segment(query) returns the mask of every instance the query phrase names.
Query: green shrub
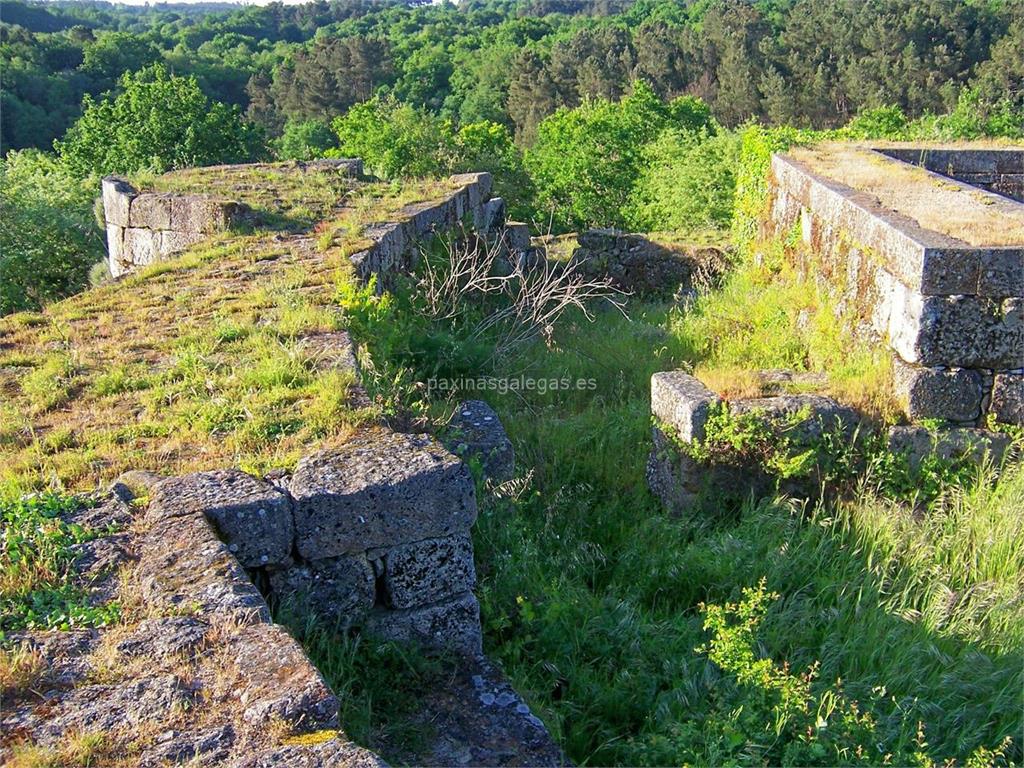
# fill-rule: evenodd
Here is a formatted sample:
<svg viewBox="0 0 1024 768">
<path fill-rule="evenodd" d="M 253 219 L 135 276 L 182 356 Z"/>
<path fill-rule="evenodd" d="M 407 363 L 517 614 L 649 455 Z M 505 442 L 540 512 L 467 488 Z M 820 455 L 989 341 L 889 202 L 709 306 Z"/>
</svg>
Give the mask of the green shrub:
<svg viewBox="0 0 1024 768">
<path fill-rule="evenodd" d="M 695 132 L 672 128 L 665 130 L 658 138 L 644 148 L 642 167 L 626 208 L 625 217 L 632 227 L 645 231 L 664 231 L 691 232 L 702 229 L 728 227 L 732 217 L 736 167 L 739 153 L 739 142 L 735 134 L 722 132 L 711 136 L 706 130 Z"/>
<path fill-rule="evenodd" d="M 616 103 L 603 99 L 588 100 L 574 109 L 561 108 L 539 125 L 536 144 L 526 152 L 526 166 L 536 186 L 540 211 L 552 217 L 556 226 L 562 228 L 583 228 L 589 226 L 623 226 L 627 223 L 625 212 L 635 185 L 645 163 L 644 147 L 666 128 L 675 128 L 681 131 L 713 130 L 709 114 L 699 100 L 687 99 L 666 104 L 643 82 L 635 82 L 632 93 Z"/>
<path fill-rule="evenodd" d="M 260 130 L 243 120 L 237 108 L 209 100 L 203 93 L 195 77 L 180 77 L 172 74 L 160 63 L 134 73 L 127 73 L 119 80 L 119 90 L 96 101 L 87 95 L 83 101 L 83 114 L 55 146 L 62 160 L 72 172 L 78 175 L 118 173 L 128 174 L 145 168 L 160 172 L 184 167 L 249 161 L 262 152 L 263 138 Z"/>
<path fill-rule="evenodd" d="M 102 232 L 96 227 L 92 212 L 92 201 L 98 190 L 98 181 L 93 177 L 82 179 L 72 175 L 50 155 L 33 150 L 10 152 L 0 164 L 0 315 L 22 310 L 37 309 L 46 303 L 77 292 L 88 285 L 90 268 L 105 257 Z"/>
<path fill-rule="evenodd" d="M 445 166 L 443 159 L 445 141 L 442 120 L 428 112 L 400 102 L 391 96 L 376 96 L 370 100 L 354 106 L 344 115 L 335 119 L 331 125 L 337 136 L 339 148 L 329 153 L 336 156 L 361 158 L 369 171 L 385 180 L 404 176 L 421 177 L 441 174 Z"/>
<path fill-rule="evenodd" d="M 336 143 L 335 135 L 325 121 L 317 120 L 290 121 L 286 124 L 282 135 L 274 142 L 276 155 L 279 159 L 307 161 L 324 156 L 328 150 L 334 147 Z"/>
</svg>

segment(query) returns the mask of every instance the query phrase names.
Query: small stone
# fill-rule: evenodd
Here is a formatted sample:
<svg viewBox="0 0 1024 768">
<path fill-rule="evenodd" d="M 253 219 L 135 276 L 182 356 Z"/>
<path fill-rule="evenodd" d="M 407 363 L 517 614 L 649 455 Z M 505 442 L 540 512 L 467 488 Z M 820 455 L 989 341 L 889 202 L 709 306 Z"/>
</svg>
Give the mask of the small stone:
<svg viewBox="0 0 1024 768">
<path fill-rule="evenodd" d="M 481 694 L 480 699 L 483 704 L 489 706 L 495 704 L 495 695 L 489 692 Z"/>
<path fill-rule="evenodd" d="M 454 445 L 455 452 L 464 459 L 475 458 L 480 461 L 485 475 L 493 480 L 502 481 L 511 478 L 514 473 L 514 450 L 504 428 L 494 411 L 485 401 L 472 400 L 461 403 L 446 427 L 444 433 L 444 441 L 450 446 Z"/>
</svg>

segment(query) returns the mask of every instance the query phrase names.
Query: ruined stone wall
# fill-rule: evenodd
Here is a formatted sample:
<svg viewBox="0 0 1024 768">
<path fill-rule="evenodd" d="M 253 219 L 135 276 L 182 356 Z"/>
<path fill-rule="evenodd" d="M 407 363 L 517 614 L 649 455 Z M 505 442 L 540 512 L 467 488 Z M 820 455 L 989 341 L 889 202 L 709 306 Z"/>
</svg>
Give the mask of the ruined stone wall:
<svg viewBox="0 0 1024 768">
<path fill-rule="evenodd" d="M 766 224 L 767 233 L 785 237 L 797 226 L 810 254 L 804 268 L 820 276 L 837 295 L 841 313 L 886 342 L 894 352 L 894 389 L 911 419 L 941 419 L 962 425 L 980 424 L 990 413 L 997 421 L 1024 424 L 1024 247 L 973 247 L 961 241 L 920 227 L 915 221 L 882 208 L 873 197 L 819 176 L 794 159 L 776 154 L 771 163 L 771 210 Z"/>
<path fill-rule="evenodd" d="M 112 276 L 117 277 L 139 267 L 173 256 L 213 233 L 224 231 L 236 225 L 253 219 L 253 212 L 241 203 L 202 195 L 188 195 L 141 193 L 125 180 L 114 175 L 102 179 L 102 196 L 107 237 L 109 266 Z"/>
<path fill-rule="evenodd" d="M 1024 202 L 1024 151 L 1017 149 L 984 149 L 878 148 L 878 152 L 897 160 L 919 166 L 936 173 Z"/>
</svg>

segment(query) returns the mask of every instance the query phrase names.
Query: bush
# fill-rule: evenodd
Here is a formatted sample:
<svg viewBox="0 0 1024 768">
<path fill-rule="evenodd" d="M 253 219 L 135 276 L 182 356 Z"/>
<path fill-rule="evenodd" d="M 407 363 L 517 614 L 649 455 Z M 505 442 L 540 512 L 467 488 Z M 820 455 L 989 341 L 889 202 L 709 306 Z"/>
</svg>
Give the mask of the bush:
<svg viewBox="0 0 1024 768">
<path fill-rule="evenodd" d="M 131 173 L 144 168 L 160 172 L 190 166 L 245 162 L 253 159 L 262 151 L 263 139 L 260 130 L 243 120 L 237 108 L 211 101 L 203 94 L 195 77 L 180 77 L 170 74 L 162 64 L 155 65 L 120 78 L 118 94 L 108 94 L 98 101 L 87 95 L 83 101 L 83 115 L 54 146 L 70 171 L 80 176 L 91 174 Z"/>
<path fill-rule="evenodd" d="M 727 133 L 711 135 L 705 130 L 695 132 L 669 128 L 643 150 L 643 166 L 626 208 L 625 216 L 631 226 L 645 231 L 658 230 L 692 231 L 709 227 L 727 227 L 732 217 L 735 182 L 735 169 L 739 153 L 739 142 L 735 134 Z"/>
<path fill-rule="evenodd" d="M 688 98 L 665 104 L 642 82 L 636 82 L 632 94 L 617 103 L 601 99 L 587 101 L 575 109 L 560 109 L 540 123 L 536 145 L 526 153 L 526 165 L 537 187 L 539 205 L 551 214 L 557 226 L 565 228 L 583 228 L 591 225 L 622 226 L 626 224 L 625 211 L 635 184 L 644 166 L 644 146 L 657 137 L 664 128 L 672 127 L 682 130 L 712 130 L 709 113 L 699 100 Z"/>
<path fill-rule="evenodd" d="M 317 120 L 307 121 L 290 121 L 286 124 L 282 136 L 275 141 L 275 153 L 279 159 L 307 161 L 324 156 L 328 150 L 336 146 L 335 135 L 324 121 Z"/>
<path fill-rule="evenodd" d="M 336 156 L 361 158 L 369 171 L 384 179 L 392 179 L 404 176 L 420 177 L 438 175 L 445 170 L 443 121 L 429 113 L 398 101 L 390 96 L 377 96 L 351 108 L 345 115 L 335 119 L 332 126 L 338 138 L 339 148 L 329 153 Z"/>
<path fill-rule="evenodd" d="M 9 153 L 0 166 L 0 315 L 22 310 L 37 309 L 45 303 L 72 294 L 87 286 L 90 268 L 104 257 L 103 236 L 95 223 L 92 211 L 92 200 L 99 188 L 96 178 L 77 179 L 52 157 L 34 149 Z"/>
</svg>

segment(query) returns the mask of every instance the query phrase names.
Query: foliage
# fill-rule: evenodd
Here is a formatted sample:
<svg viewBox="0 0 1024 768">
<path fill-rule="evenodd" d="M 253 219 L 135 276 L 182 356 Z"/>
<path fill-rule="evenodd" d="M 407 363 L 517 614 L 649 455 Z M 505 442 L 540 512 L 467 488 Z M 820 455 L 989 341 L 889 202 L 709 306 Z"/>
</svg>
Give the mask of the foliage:
<svg viewBox="0 0 1024 768">
<path fill-rule="evenodd" d="M 307 161 L 324 156 L 328 150 L 335 146 L 335 137 L 329 126 L 321 120 L 309 120 L 307 121 L 290 121 L 286 124 L 282 135 L 274 142 L 277 158 L 284 160 L 296 160 Z"/>
<path fill-rule="evenodd" d="M 258 152 L 261 141 L 260 131 L 242 120 L 238 110 L 210 101 L 201 91 L 196 79 L 171 75 L 163 65 L 158 64 L 120 79 L 120 92 L 97 101 L 86 96 L 82 116 L 55 146 L 61 159 L 71 172 L 81 175 L 132 172 L 146 168 L 159 172 L 194 165 L 250 161 Z"/>
<path fill-rule="evenodd" d="M 526 165 L 537 187 L 539 209 L 550 214 L 558 226 L 581 228 L 591 225 L 620 226 L 624 224 L 623 212 L 642 167 L 644 146 L 658 136 L 661 130 L 670 127 L 691 131 L 710 127 L 710 114 L 694 101 L 687 99 L 665 104 L 642 80 L 633 84 L 633 92 L 616 103 L 602 98 L 585 102 L 576 109 L 561 109 L 540 124 L 536 144 L 526 153 Z"/>
<path fill-rule="evenodd" d="M 33 150 L 10 153 L 0 164 L 0 315 L 20 310 L 37 309 L 44 304 L 80 290 L 87 285 L 89 269 L 104 256 L 102 233 L 97 229 L 92 212 L 92 202 L 96 181 L 94 177 L 83 180 L 75 177 L 51 157 Z"/>
<path fill-rule="evenodd" d="M 90 605 L 83 589 L 71 581 L 71 568 L 76 555 L 73 547 L 107 532 L 90 530 L 66 521 L 64 516 L 89 502 L 80 498 L 44 495 L 18 498 L 0 497 L 0 518 L 4 526 L 0 530 L 0 640 L 5 632 L 20 629 L 67 629 L 104 625 L 115 619 L 119 613 L 116 604 Z"/>
<path fill-rule="evenodd" d="M 392 97 L 379 96 L 355 106 L 344 115 L 335 119 L 333 125 L 339 144 L 338 155 L 345 157 L 360 157 L 369 171 L 385 179 L 407 176 L 420 177 L 440 174 L 442 166 L 443 126 L 441 120 L 410 105 L 401 103 Z"/>
<path fill-rule="evenodd" d="M 735 168 L 738 162 L 739 142 L 734 134 L 724 132 L 710 137 L 706 130 L 697 132 L 668 129 L 645 148 L 641 170 L 623 214 L 631 226 L 642 231 L 692 231 L 709 228 L 727 228 L 732 218 L 735 183 Z"/>
</svg>

